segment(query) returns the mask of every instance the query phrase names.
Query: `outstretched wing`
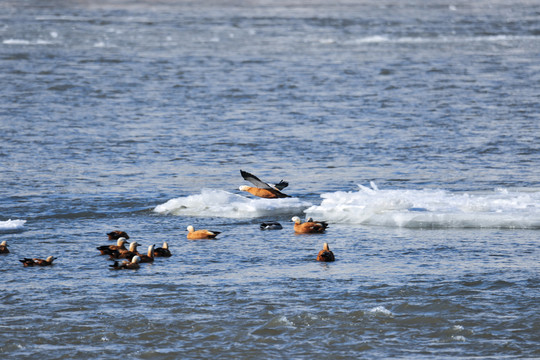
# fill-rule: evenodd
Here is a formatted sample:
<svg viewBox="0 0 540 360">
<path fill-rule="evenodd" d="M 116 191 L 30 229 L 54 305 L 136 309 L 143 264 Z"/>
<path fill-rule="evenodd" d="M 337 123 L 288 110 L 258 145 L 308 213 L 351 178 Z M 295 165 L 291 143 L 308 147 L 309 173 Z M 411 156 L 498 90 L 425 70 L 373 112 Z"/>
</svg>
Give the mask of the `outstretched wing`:
<svg viewBox="0 0 540 360">
<path fill-rule="evenodd" d="M 289 185 L 289 183 L 283 180 L 282 180 L 277 184 L 275 184 L 275 188 L 279 190 L 280 191 L 285 188 Z"/>
<path fill-rule="evenodd" d="M 270 185 L 262 181 L 254 175 L 242 170 L 240 170 L 242 177 L 246 180 L 250 182 L 257 187 L 270 190 L 273 189 Z"/>
</svg>

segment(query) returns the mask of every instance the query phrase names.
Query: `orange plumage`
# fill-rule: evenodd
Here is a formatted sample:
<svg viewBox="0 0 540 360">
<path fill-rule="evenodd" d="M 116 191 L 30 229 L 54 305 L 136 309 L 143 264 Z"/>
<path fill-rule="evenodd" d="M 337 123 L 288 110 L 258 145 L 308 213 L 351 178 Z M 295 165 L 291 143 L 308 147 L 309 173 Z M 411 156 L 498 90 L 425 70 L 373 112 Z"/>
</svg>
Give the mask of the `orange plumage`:
<svg viewBox="0 0 540 360">
<path fill-rule="evenodd" d="M 296 216 L 291 219 L 294 223 L 294 228 L 295 232 L 300 234 L 311 233 L 324 233 L 328 225 L 326 222 L 320 221 L 309 221 L 302 223 L 299 217 Z"/>
<path fill-rule="evenodd" d="M 221 232 L 214 231 L 210 231 L 205 229 L 201 230 L 194 230 L 193 225 L 192 227 L 191 225 L 187 227 L 188 232 L 187 237 L 187 239 L 193 240 L 200 239 L 212 239 L 216 237 Z"/>
<path fill-rule="evenodd" d="M 243 178 L 248 181 L 255 185 L 254 187 L 244 185 L 239 187 L 239 190 L 248 192 L 253 195 L 258 197 L 271 199 L 278 198 L 285 198 L 290 196 L 285 194 L 281 192 L 282 189 L 288 186 L 288 182 L 281 180 L 279 183 L 272 186 L 262 181 L 254 175 L 242 170 L 239 170 Z"/>
<path fill-rule="evenodd" d="M 318 255 L 317 256 L 317 261 L 328 262 L 336 261 L 333 253 L 329 248 L 327 243 L 324 243 L 323 248 L 323 250 L 319 251 Z"/>
</svg>

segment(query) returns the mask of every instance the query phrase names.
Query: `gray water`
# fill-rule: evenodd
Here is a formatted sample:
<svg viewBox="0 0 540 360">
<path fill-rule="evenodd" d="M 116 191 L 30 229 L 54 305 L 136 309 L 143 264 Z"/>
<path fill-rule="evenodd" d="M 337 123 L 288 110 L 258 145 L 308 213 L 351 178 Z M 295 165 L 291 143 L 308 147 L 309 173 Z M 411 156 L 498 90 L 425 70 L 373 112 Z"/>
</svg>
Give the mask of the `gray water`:
<svg viewBox="0 0 540 360">
<path fill-rule="evenodd" d="M 0 256 L 1 287 L 0 355 L 15 359 L 109 358 L 164 359 L 193 358 L 540 358 L 539 277 L 540 184 L 537 170 L 540 159 L 540 4 L 536 1 L 296 1 L 151 1 L 4 1 L 0 2 L 0 240 L 6 240 L 12 253 Z M 112 271 L 94 247 L 109 244 L 106 233 L 116 229 L 126 230 L 144 253 L 148 245 L 169 242 L 173 256 L 131 271 Z M 264 201 L 238 191 L 241 168 L 269 182 L 288 181 L 290 199 Z M 311 215 L 331 223 L 325 235 L 294 235 L 290 217 Z M 187 241 L 187 225 L 222 231 L 215 241 Z M 52 268 L 23 268 L 19 258 L 58 256 Z M 318 263 L 314 258 L 326 241 L 337 257 L 335 263 Z M 283 231 L 260 231 L 258 225 L 267 219 L 282 222 Z"/>
</svg>

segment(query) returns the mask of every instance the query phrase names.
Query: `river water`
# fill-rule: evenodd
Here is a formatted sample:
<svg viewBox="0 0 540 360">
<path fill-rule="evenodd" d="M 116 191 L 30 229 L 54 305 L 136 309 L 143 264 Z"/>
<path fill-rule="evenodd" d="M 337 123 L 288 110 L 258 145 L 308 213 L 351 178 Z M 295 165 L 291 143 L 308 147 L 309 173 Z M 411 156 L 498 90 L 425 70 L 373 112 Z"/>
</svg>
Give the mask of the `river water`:
<svg viewBox="0 0 540 360">
<path fill-rule="evenodd" d="M 0 5 L 0 241 L 7 241 L 11 252 L 0 256 L 1 289 L 0 356 L 11 359 L 133 358 L 137 359 L 222 358 L 342 359 L 359 358 L 540 358 L 540 183 L 537 170 L 540 163 L 540 2 L 524 0 L 513 1 L 288 1 L 1 1 Z M 124 229 L 144 253 L 148 245 L 168 242 L 173 255 L 132 271 L 113 271 L 95 248 L 109 243 L 106 232 Z M 238 170 L 246 170 L 273 184 L 285 178 L 290 198 L 271 200 L 255 198 L 237 188 L 245 184 Z M 293 215 L 329 221 L 326 234 L 295 235 L 290 220 Z M 221 231 L 216 240 L 187 241 L 187 225 Z M 52 267 L 23 268 L 19 258 L 57 256 Z M 335 253 L 335 263 L 320 263 L 314 260 L 325 241 Z M 283 230 L 260 231 L 259 224 L 268 220 L 281 222 Z"/>
</svg>

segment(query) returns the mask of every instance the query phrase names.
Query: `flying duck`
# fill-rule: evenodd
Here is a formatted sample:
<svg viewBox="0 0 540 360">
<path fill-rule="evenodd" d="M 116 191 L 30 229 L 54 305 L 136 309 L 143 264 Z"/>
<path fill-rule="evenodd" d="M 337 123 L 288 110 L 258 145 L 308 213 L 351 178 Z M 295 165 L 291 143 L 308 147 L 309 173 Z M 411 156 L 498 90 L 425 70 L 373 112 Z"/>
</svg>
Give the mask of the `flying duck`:
<svg viewBox="0 0 540 360">
<path fill-rule="evenodd" d="M 285 198 L 290 196 L 285 194 L 280 191 L 289 185 L 283 179 L 279 183 L 272 186 L 262 181 L 254 175 L 244 171 L 240 169 L 240 172 L 243 178 L 256 186 L 252 187 L 245 185 L 240 186 L 238 190 L 246 191 L 255 196 L 263 198 Z"/>
<path fill-rule="evenodd" d="M 123 231 L 115 230 L 114 231 L 107 233 L 109 241 L 110 240 L 117 240 L 122 237 L 126 239 L 129 239 L 129 237 L 127 233 Z"/>
<path fill-rule="evenodd" d="M 7 241 L 2 241 L 2 243 L 0 243 L 0 254 L 5 254 L 10 253 L 9 249 L 8 248 Z"/>
<path fill-rule="evenodd" d="M 23 262 L 24 267 L 41 266 L 48 266 L 52 265 L 54 260 L 58 258 L 51 256 L 50 256 L 45 259 L 33 258 L 25 258 L 21 260 L 19 260 L 22 264 Z"/>
<path fill-rule="evenodd" d="M 168 247 L 168 243 L 166 242 L 164 242 L 162 246 L 154 249 L 154 256 L 157 257 L 169 257 L 172 255 Z"/>
<path fill-rule="evenodd" d="M 125 247 L 126 242 L 126 238 L 120 237 L 122 238 L 117 239 L 117 245 L 105 245 L 97 247 L 95 248 L 100 251 L 101 255 L 109 255 L 113 252 L 117 252 L 120 250 L 127 250 Z"/>
<path fill-rule="evenodd" d="M 113 265 L 109 265 L 110 268 L 116 270 L 125 269 L 139 269 L 140 267 L 139 263 L 140 263 L 141 258 L 137 255 L 131 259 L 131 262 L 124 260 L 121 264 L 117 261 L 115 261 Z"/>
<path fill-rule="evenodd" d="M 213 231 L 205 230 L 207 229 L 201 230 L 194 230 L 193 226 L 189 225 L 187 228 L 188 231 L 187 238 L 192 240 L 197 239 L 212 239 L 216 237 L 217 235 L 221 233 L 222 232 Z"/>
<path fill-rule="evenodd" d="M 294 223 L 294 228 L 295 232 L 300 234 L 307 233 L 323 233 L 328 226 L 327 222 L 318 221 L 314 221 L 311 219 L 307 219 L 312 221 L 301 223 L 301 219 L 297 216 L 295 216 L 291 219 Z"/>
<path fill-rule="evenodd" d="M 317 261 L 327 262 L 331 262 L 335 261 L 335 258 L 333 253 L 329 248 L 327 243 L 324 243 L 323 248 L 324 249 L 320 250 L 317 256 Z"/>
</svg>

